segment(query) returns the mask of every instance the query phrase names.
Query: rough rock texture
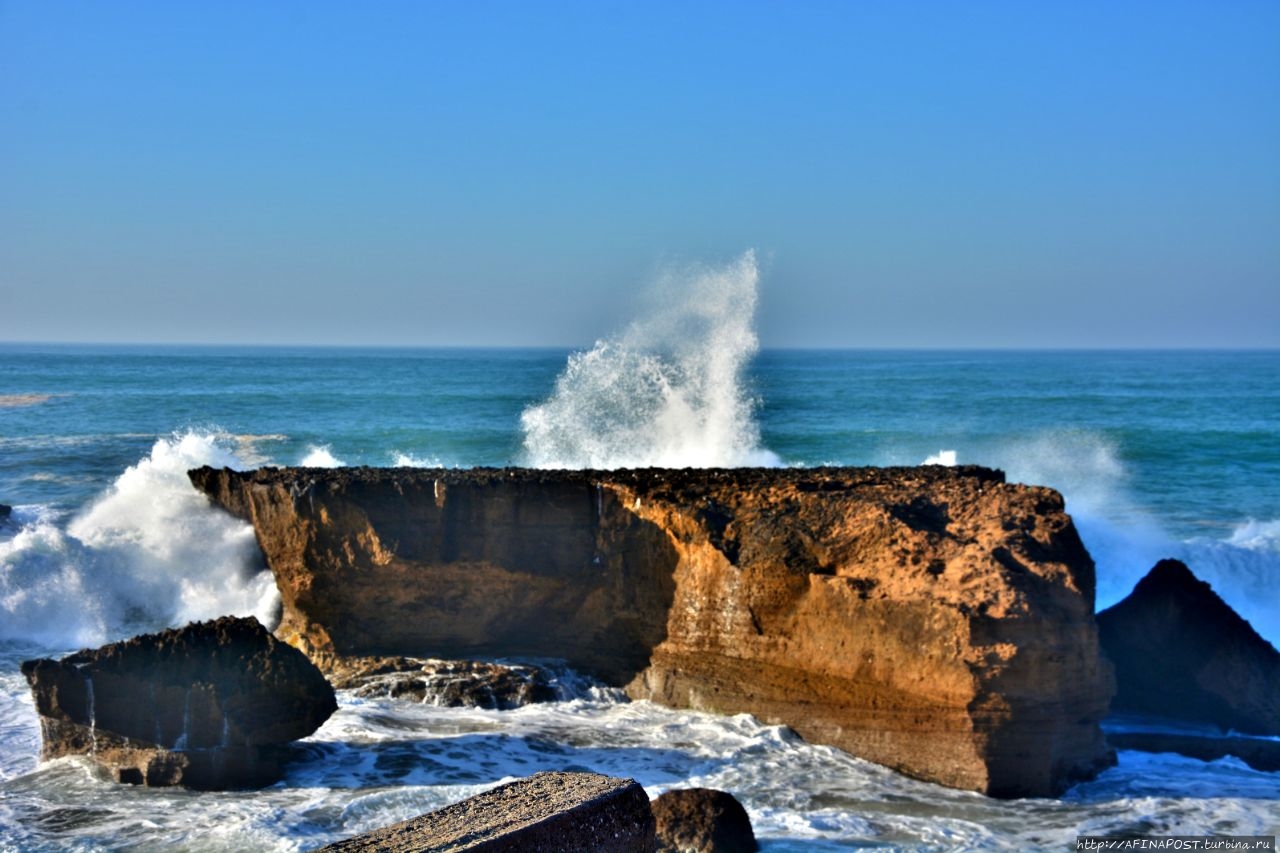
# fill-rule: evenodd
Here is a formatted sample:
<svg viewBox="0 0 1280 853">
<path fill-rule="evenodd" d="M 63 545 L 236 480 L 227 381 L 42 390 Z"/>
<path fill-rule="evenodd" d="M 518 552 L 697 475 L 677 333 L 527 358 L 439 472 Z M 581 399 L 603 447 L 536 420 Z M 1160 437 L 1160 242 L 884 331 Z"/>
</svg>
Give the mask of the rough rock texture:
<svg viewBox="0 0 1280 853">
<path fill-rule="evenodd" d="M 1098 728 L 1113 689 L 1109 667 L 1099 655 L 1093 614 L 1094 568 L 1056 491 L 1005 483 L 1001 472 L 976 467 L 895 469 L 780 469 L 593 471 L 358 469 L 195 470 L 191 481 L 220 505 L 251 522 L 283 596 L 284 618 L 278 633 L 327 667 L 339 656 L 412 655 L 458 658 L 555 657 L 642 697 L 681 707 L 753 715 L 921 778 L 1001 796 L 1045 795 L 1092 774 L 1114 760 Z"/>
<path fill-rule="evenodd" d="M 727 792 L 704 788 L 668 790 L 650 803 L 655 819 L 659 853 L 755 853 L 758 848 L 747 812 L 738 800 Z"/>
<path fill-rule="evenodd" d="M 402 657 L 337 658 L 328 672 L 329 682 L 338 690 L 351 690 L 358 696 L 369 698 L 405 698 L 440 707 L 473 707 L 496 710 L 507 710 L 538 702 L 554 701 L 561 698 L 548 671 L 537 666 L 469 661 L 426 660 Z"/>
<path fill-rule="evenodd" d="M 80 652 L 57 661 L 44 658 L 25 662 L 21 668 L 31 687 L 42 726 L 44 759 L 80 754 L 89 755 L 119 781 L 151 785 L 176 785 L 207 789 L 261 786 L 277 780 L 287 742 L 309 735 L 337 709 L 333 691 L 322 674 L 303 654 L 274 638 L 255 619 L 226 617 Z"/>
<path fill-rule="evenodd" d="M 1254 769 L 1265 772 L 1280 772 L 1280 741 L 1238 736 L 1228 737 L 1209 737 L 1200 735 L 1152 731 L 1125 731 L 1121 732 L 1108 732 L 1107 737 L 1109 743 L 1116 749 L 1158 753 L 1174 753 L 1206 761 L 1211 761 L 1230 756 L 1238 758 Z"/>
<path fill-rule="evenodd" d="M 1280 735 L 1280 653 L 1180 561 L 1162 559 L 1128 597 L 1098 615 L 1099 635 L 1105 652 L 1114 663 L 1118 688 L 1112 710 L 1208 723 L 1249 734 Z"/>
<path fill-rule="evenodd" d="M 635 781 L 587 773 L 546 772 L 510 783 L 434 812 L 325 847 L 320 851 L 379 851 L 383 853 L 431 853 L 519 851 L 523 853 L 652 853 L 655 843 L 654 820 L 646 793 Z"/>
</svg>

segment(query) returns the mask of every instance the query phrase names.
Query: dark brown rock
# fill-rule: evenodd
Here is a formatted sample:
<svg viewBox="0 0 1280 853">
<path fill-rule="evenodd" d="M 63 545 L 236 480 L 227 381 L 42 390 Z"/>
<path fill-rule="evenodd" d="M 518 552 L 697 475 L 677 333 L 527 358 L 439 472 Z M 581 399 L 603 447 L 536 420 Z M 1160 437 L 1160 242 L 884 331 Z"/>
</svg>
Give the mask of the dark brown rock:
<svg viewBox="0 0 1280 853">
<path fill-rule="evenodd" d="M 440 707 L 472 707 L 496 710 L 507 710 L 539 702 L 555 701 L 559 696 L 550 673 L 539 666 L 469 661 L 427 660 L 403 657 L 338 658 L 328 672 L 328 679 L 335 689 L 352 691 L 362 698 L 403 698 Z"/>
<path fill-rule="evenodd" d="M 998 470 L 932 467 L 896 469 L 777 469 L 596 471 L 349 469 L 194 470 L 191 481 L 218 504 L 251 522 L 283 596 L 281 635 L 330 670 L 342 657 L 380 655 L 456 658 L 559 658 L 640 698 L 723 713 L 744 712 L 921 778 L 1001 796 L 1048 795 L 1113 761 L 1098 726 L 1113 691 L 1109 666 L 1099 655 L 1093 609 L 1095 567 L 1053 490 L 1006 483 Z"/>
<path fill-rule="evenodd" d="M 1200 722 L 1249 734 L 1280 735 L 1280 653 L 1178 560 L 1161 560 L 1126 599 L 1098 614 L 1099 635 L 1105 652 L 1114 663 L 1118 689 L 1112 705 L 1113 711 Z"/>
<path fill-rule="evenodd" d="M 45 659 L 26 661 L 21 668 L 30 685 L 42 726 L 44 759 L 77 754 L 88 755 L 120 781 L 151 785 L 181 785 L 205 789 L 259 786 L 277 780 L 287 742 L 310 735 L 337 709 L 333 690 L 318 669 L 297 650 L 275 639 L 253 618 L 225 617 L 76 653 L 59 661 Z"/>
<path fill-rule="evenodd" d="M 753 853 L 759 849 L 746 810 L 737 799 L 727 792 L 703 788 L 668 790 L 650 804 L 655 818 L 659 853 Z"/>
<path fill-rule="evenodd" d="M 497 853 L 502 850 L 526 853 L 652 853 L 654 849 L 654 819 L 644 789 L 632 780 L 587 773 L 548 772 L 510 783 L 437 811 L 321 848 L 331 853 L 363 851 L 386 853 Z"/>
</svg>

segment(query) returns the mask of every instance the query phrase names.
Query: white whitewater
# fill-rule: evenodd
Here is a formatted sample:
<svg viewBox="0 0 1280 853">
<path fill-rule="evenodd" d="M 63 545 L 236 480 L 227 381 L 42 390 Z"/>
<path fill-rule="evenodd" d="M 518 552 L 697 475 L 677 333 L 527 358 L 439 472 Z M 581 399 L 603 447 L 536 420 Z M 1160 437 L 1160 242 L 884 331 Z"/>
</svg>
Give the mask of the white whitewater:
<svg viewBox="0 0 1280 853">
<path fill-rule="evenodd" d="M 617 337 L 598 341 L 591 350 L 572 354 L 549 399 L 524 411 L 521 418 L 525 464 L 539 468 L 726 467 L 781 464 L 777 456 L 762 447 L 755 412 L 756 403 L 745 385 L 745 369 L 759 348 L 753 325 L 759 275 L 754 251 L 723 267 L 693 267 L 667 273 L 657 282 L 652 310 Z"/>
</svg>

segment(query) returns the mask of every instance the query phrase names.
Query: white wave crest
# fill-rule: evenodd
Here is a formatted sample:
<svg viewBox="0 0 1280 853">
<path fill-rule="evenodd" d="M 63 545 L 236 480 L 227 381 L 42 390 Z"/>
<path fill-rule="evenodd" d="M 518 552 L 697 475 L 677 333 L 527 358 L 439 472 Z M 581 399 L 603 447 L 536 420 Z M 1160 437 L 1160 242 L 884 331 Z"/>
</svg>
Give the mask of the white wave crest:
<svg viewBox="0 0 1280 853">
<path fill-rule="evenodd" d="M 428 468 L 444 468 L 444 463 L 435 457 L 420 457 L 410 453 L 400 452 L 396 452 L 392 454 L 392 467 L 399 467 Z"/>
<path fill-rule="evenodd" d="M 334 456 L 329 445 L 310 445 L 307 453 L 299 463 L 301 467 L 335 468 L 345 466 L 345 462 Z"/>
<path fill-rule="evenodd" d="M 599 341 L 590 351 L 572 354 L 548 401 L 526 408 L 521 417 L 525 463 L 540 468 L 708 467 L 780 464 L 779 457 L 761 446 L 754 401 L 744 387 L 743 370 L 759 346 L 752 324 L 759 276 L 754 252 L 748 251 L 734 262 L 719 268 L 700 267 L 667 274 L 659 283 L 660 302 L 650 315 L 631 325 L 621 337 Z"/>
<path fill-rule="evenodd" d="M 62 528 L 55 516 L 40 516 L 0 546 L 0 638 L 37 640 L 54 646 L 96 644 L 139 630 L 148 630 L 226 615 L 254 615 L 270 626 L 278 609 L 278 593 L 270 573 L 261 571 L 252 527 L 217 510 L 188 482 L 187 470 L 202 465 L 241 467 L 235 455 L 220 445 L 216 433 L 190 432 L 158 440 L 148 455 L 122 473 L 113 484 Z"/>
<path fill-rule="evenodd" d="M 944 449 L 935 454 L 929 456 L 920 464 L 925 465 L 939 465 L 952 467 L 957 465 L 957 452 L 954 450 L 948 450 Z"/>
</svg>

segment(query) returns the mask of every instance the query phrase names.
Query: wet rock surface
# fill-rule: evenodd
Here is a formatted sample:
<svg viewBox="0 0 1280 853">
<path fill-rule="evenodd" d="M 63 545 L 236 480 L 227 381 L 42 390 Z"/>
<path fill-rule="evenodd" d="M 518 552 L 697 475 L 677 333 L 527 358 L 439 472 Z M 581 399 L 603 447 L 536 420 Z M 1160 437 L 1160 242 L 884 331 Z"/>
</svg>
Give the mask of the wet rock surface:
<svg viewBox="0 0 1280 853">
<path fill-rule="evenodd" d="M 288 754 L 287 743 L 311 734 L 337 709 L 333 690 L 322 674 L 302 653 L 275 638 L 254 619 L 226 617 L 79 652 L 60 660 L 38 659 L 22 664 L 41 721 L 44 759 L 86 754 L 119 781 L 150 785 L 181 785 L 203 789 L 254 787 L 275 781 Z"/>
<path fill-rule="evenodd" d="M 359 851 L 382 851 L 386 853 L 469 852 L 524 851 L 528 853 L 653 853 L 655 841 L 654 820 L 646 793 L 635 781 L 588 773 L 547 772 L 510 783 L 431 813 L 321 848 L 332 853 Z"/>
<path fill-rule="evenodd" d="M 754 853 L 759 849 L 746 810 L 737 799 L 727 792 L 704 788 L 668 790 L 650 803 L 655 819 L 659 853 Z"/>
<path fill-rule="evenodd" d="M 1000 796 L 1049 795 L 1113 762 L 1099 726 L 1113 689 L 1110 668 L 1099 654 L 1093 613 L 1094 567 L 1056 491 L 1004 482 L 1003 473 L 979 467 L 869 468 L 591 471 L 367 469 L 196 469 L 191 481 L 225 509 L 251 522 L 283 597 L 281 635 L 330 672 L 346 657 L 558 658 L 639 698 L 721 713 L 745 712 L 917 777 Z"/>
<path fill-rule="evenodd" d="M 1280 735 L 1280 654 L 1185 565 L 1177 560 L 1161 560 L 1127 598 L 1097 615 L 1102 648 L 1114 664 L 1118 689 L 1112 705 L 1114 711 L 1211 724 L 1225 731 L 1271 736 Z"/>
<path fill-rule="evenodd" d="M 495 710 L 507 710 L 534 703 L 554 701 L 563 698 L 552 672 L 538 666 L 470 661 L 429 660 L 401 657 L 337 658 L 327 674 L 334 689 L 349 690 L 361 698 L 395 698 L 443 707 L 471 707 Z"/>
</svg>

